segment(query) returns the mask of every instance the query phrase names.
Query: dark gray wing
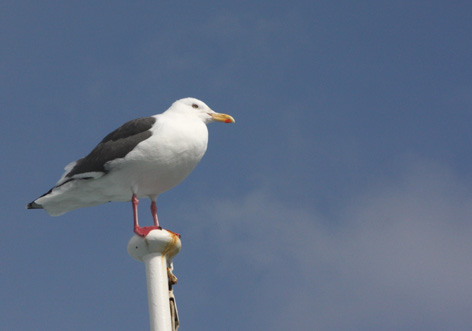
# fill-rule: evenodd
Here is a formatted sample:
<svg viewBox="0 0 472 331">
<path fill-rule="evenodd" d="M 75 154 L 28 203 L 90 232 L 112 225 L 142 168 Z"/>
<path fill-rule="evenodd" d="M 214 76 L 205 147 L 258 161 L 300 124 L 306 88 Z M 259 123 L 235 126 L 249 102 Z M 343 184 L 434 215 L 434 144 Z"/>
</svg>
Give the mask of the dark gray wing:
<svg viewBox="0 0 472 331">
<path fill-rule="evenodd" d="M 85 157 L 78 160 L 72 168 L 65 176 L 65 181 L 77 175 L 93 172 L 101 172 L 106 173 L 105 164 L 112 160 L 124 157 L 141 142 L 149 138 L 152 134 L 150 130 L 156 121 L 156 117 L 145 117 L 129 121 L 109 134 Z"/>
</svg>

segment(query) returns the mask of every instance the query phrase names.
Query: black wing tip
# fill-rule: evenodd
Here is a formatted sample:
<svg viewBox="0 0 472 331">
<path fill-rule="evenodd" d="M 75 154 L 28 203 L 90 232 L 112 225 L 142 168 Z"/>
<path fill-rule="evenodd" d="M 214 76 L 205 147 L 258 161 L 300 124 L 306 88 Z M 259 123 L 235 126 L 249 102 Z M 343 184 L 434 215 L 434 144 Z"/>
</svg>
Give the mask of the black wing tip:
<svg viewBox="0 0 472 331">
<path fill-rule="evenodd" d="M 26 205 L 26 209 L 43 209 L 42 205 L 38 204 L 33 201 L 34 202 L 29 203 Z"/>
</svg>

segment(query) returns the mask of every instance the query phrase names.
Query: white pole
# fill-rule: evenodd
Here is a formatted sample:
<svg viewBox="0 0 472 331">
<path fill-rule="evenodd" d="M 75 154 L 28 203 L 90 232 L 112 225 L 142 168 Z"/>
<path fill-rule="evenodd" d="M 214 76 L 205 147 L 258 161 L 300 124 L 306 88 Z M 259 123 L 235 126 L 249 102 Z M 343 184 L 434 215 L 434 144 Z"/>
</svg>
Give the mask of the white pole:
<svg viewBox="0 0 472 331">
<path fill-rule="evenodd" d="M 173 257 L 180 251 L 181 243 L 179 236 L 172 232 L 164 230 L 153 230 L 144 238 L 136 235 L 131 238 L 128 244 L 128 253 L 135 259 L 145 263 L 150 321 L 150 331 L 173 331 L 170 307 L 168 269 L 171 270 L 171 262 Z"/>
</svg>

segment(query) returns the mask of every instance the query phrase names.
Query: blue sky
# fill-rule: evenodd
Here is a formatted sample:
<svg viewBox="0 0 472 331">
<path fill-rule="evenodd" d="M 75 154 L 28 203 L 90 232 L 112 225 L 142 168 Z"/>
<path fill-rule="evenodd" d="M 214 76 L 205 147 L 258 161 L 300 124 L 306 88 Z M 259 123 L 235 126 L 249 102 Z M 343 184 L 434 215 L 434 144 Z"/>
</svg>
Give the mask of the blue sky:
<svg viewBox="0 0 472 331">
<path fill-rule="evenodd" d="M 132 211 L 129 203 L 113 203 L 70 212 L 54 219 L 42 211 L 24 210 L 24 205 L 45 192 L 59 179 L 66 164 L 87 154 L 106 134 L 129 119 L 163 112 L 174 100 L 189 96 L 201 99 L 216 111 L 234 115 L 236 125 L 210 124 L 210 146 L 200 165 L 181 185 L 161 196 L 157 203 L 161 225 L 182 235 L 183 249 L 175 259 L 175 273 L 180 280 L 175 290 L 183 330 L 438 330 L 443 329 L 468 330 L 472 329 L 472 185 L 471 166 L 472 74 L 472 5 L 465 1 L 250 1 L 188 2 L 101 1 L 59 2 L 3 1 L 0 7 L 0 118 L 3 220 L 0 224 L 1 323 L 4 330 L 147 330 L 148 318 L 144 266 L 127 255 L 126 246 L 132 235 Z M 141 221 L 150 225 L 149 201 L 141 200 Z"/>
</svg>

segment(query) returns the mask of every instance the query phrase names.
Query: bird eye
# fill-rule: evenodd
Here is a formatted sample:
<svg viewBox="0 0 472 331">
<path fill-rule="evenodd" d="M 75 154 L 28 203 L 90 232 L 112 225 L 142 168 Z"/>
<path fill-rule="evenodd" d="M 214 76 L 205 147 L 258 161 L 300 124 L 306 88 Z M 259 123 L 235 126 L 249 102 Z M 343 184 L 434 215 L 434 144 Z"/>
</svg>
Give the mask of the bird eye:
<svg viewBox="0 0 472 331">
<path fill-rule="evenodd" d="M 199 108 L 199 106 L 198 105 L 194 103 L 193 105 L 192 103 L 192 107 L 195 108 Z"/>
</svg>

